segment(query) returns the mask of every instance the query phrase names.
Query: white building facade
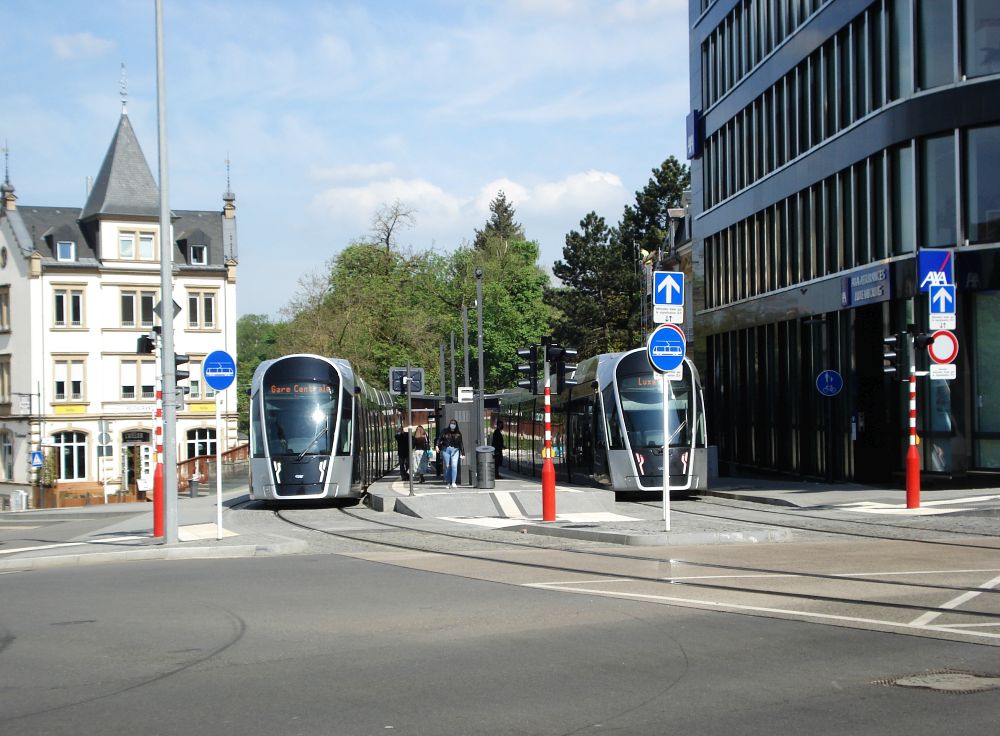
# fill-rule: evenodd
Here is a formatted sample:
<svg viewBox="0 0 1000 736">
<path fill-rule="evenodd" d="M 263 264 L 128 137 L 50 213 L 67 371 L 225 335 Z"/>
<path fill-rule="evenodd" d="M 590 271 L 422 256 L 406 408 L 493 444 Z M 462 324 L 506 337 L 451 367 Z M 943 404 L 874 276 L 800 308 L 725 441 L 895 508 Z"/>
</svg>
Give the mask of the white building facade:
<svg viewBox="0 0 1000 736">
<path fill-rule="evenodd" d="M 157 311 L 176 315 L 173 322 L 175 350 L 191 359 L 178 369 L 190 371 L 189 392 L 176 416 L 177 461 L 215 454 L 218 441 L 224 451 L 237 445 L 237 403 L 235 385 L 221 393 L 224 432 L 218 438 L 215 425 L 216 394 L 202 380 L 202 361 L 211 351 L 224 350 L 236 358 L 236 267 L 238 258 L 234 196 L 227 191 L 219 211 L 173 210 L 172 223 L 173 294 L 160 294 L 159 192 L 125 111 L 83 208 L 22 206 L 9 179 L 2 186 L 0 209 L 0 502 L 27 490 L 31 505 L 67 505 L 151 496 L 159 366 L 156 355 L 136 352 L 140 337 L 152 334 L 161 323 Z M 36 466 L 41 451 L 44 466 Z"/>
</svg>

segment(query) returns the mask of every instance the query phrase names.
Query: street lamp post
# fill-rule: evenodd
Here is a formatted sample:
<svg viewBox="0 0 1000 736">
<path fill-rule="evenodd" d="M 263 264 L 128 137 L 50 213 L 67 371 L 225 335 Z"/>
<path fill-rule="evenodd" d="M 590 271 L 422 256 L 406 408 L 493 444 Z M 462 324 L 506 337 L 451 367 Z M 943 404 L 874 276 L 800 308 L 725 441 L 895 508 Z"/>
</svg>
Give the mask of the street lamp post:
<svg viewBox="0 0 1000 736">
<path fill-rule="evenodd" d="M 477 298 L 476 302 L 477 310 L 477 346 L 478 388 L 477 411 L 476 447 L 484 444 L 483 427 L 485 410 L 484 401 L 484 361 L 482 291 L 483 269 L 477 268 L 475 272 Z"/>
</svg>

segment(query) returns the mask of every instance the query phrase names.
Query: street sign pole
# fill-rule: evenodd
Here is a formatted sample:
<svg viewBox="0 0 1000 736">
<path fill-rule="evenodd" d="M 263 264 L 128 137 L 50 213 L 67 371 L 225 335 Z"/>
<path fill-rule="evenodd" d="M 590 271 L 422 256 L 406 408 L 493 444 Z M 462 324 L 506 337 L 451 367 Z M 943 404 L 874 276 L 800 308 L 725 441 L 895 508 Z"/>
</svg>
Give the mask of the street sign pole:
<svg viewBox="0 0 1000 736">
<path fill-rule="evenodd" d="M 671 382 L 666 373 L 661 375 L 662 381 L 662 402 L 664 447 L 663 456 L 663 481 L 662 500 L 665 531 L 670 532 L 670 500 L 671 494 L 669 464 L 670 427 L 669 414 L 669 395 L 671 387 Z"/>
<path fill-rule="evenodd" d="M 216 420 L 216 479 L 217 513 L 217 540 L 221 540 L 223 535 L 222 516 L 222 479 L 223 475 L 222 458 L 222 449 L 223 429 L 221 411 L 224 391 L 234 382 L 236 375 L 236 365 L 234 360 L 226 351 L 214 351 L 205 358 L 202 367 L 204 382 L 216 392 L 215 398 Z"/>
<path fill-rule="evenodd" d="M 223 536 L 222 515 L 223 502 L 222 501 L 222 438 L 223 434 L 221 412 L 223 392 L 219 391 L 215 395 L 216 423 L 216 469 L 217 531 L 217 540 L 221 540 Z"/>
</svg>

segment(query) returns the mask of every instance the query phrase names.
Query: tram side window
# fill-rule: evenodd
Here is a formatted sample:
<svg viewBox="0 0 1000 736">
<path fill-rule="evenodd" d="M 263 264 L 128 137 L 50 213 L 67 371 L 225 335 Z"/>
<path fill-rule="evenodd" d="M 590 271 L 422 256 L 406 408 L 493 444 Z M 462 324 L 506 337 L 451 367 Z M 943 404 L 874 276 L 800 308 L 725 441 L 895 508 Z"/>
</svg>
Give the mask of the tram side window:
<svg viewBox="0 0 1000 736">
<path fill-rule="evenodd" d="M 251 425 L 252 429 L 251 440 L 251 452 L 253 457 L 265 457 L 265 448 L 261 418 L 260 403 L 260 398 L 258 394 L 254 394 L 251 399 Z"/>
<path fill-rule="evenodd" d="M 608 446 L 610 450 L 623 449 L 626 447 L 622 430 L 622 425 L 619 414 L 613 386 L 610 386 L 604 390 L 602 395 L 608 440 Z"/>
<path fill-rule="evenodd" d="M 342 394 L 340 424 L 338 438 L 337 455 L 342 456 L 350 455 L 353 436 L 353 415 L 354 403 L 353 398 L 349 392 L 342 390 Z"/>
</svg>

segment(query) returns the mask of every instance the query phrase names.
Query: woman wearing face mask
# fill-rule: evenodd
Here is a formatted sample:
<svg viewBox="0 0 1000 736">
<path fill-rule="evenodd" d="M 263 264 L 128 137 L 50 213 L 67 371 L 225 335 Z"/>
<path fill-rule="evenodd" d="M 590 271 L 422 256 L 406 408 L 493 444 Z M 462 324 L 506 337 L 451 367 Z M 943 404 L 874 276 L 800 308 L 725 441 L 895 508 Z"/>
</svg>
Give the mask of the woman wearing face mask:
<svg viewBox="0 0 1000 736">
<path fill-rule="evenodd" d="M 455 488 L 457 483 L 458 468 L 460 458 L 464 456 L 463 438 L 456 421 L 452 420 L 442 433 L 438 443 L 442 452 L 444 468 L 444 478 L 447 488 Z"/>
</svg>

